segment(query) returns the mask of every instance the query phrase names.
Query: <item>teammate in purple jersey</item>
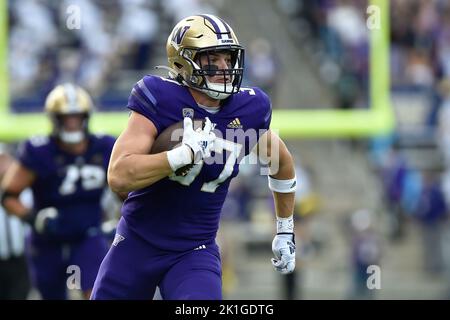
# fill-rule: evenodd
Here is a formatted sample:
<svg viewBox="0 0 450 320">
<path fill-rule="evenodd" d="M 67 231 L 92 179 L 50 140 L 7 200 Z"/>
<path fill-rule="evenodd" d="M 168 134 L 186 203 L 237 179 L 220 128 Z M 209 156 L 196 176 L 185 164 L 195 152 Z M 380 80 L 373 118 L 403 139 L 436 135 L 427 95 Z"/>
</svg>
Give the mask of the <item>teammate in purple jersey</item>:
<svg viewBox="0 0 450 320">
<path fill-rule="evenodd" d="M 254 149 L 268 161 L 276 160 L 279 169 L 270 171 L 269 186 L 274 192 L 277 215 L 277 233 L 271 245 L 276 258 L 271 260 L 276 270 L 284 274 L 292 272 L 295 266 L 295 245 L 292 218 L 296 183 L 293 159 L 283 142 L 270 130 L 271 106 L 268 96 L 258 88 L 240 88 L 243 72 L 244 52 L 230 26 L 220 18 L 210 15 L 199 15 L 185 18 L 176 25 L 167 41 L 169 79 L 149 75 L 137 82 L 131 92 L 128 107 L 131 111 L 128 126 L 115 143 L 108 172 L 108 181 L 114 192 L 128 195 L 123 207 L 114 242 L 102 263 L 93 290 L 92 299 L 151 299 L 158 286 L 163 299 L 222 299 L 221 267 L 219 249 L 215 242 L 221 211 L 231 179 L 238 174 L 238 161 Z M 183 120 L 182 144 L 167 152 L 150 154 L 155 138 L 169 126 Z M 204 126 L 194 131 L 192 119 L 206 119 Z M 177 175 L 178 169 L 190 164 L 195 164 L 186 174 Z"/>
<path fill-rule="evenodd" d="M 107 186 L 106 173 L 115 139 L 110 136 L 98 136 L 88 133 L 88 122 L 92 107 L 91 98 L 85 90 L 72 84 L 58 85 L 47 97 L 45 109 L 52 121 L 53 131 L 50 136 L 33 137 L 20 145 L 18 150 L 17 161 L 11 166 L 2 182 L 3 195 L 2 202 L 6 209 L 31 224 L 32 231 L 27 242 L 27 253 L 33 284 L 40 292 L 43 299 L 65 299 L 68 283 L 73 288 L 80 286 L 83 291 L 85 298 L 89 298 L 99 266 L 108 249 L 107 243 L 100 229 L 103 214 L 100 202 L 102 194 Z M 34 206 L 31 211 L 21 203 L 18 197 L 22 191 L 29 187 L 33 190 Z M 74 282 L 67 279 L 72 275 Z M 82 283 L 76 283 L 78 277 Z"/>
</svg>

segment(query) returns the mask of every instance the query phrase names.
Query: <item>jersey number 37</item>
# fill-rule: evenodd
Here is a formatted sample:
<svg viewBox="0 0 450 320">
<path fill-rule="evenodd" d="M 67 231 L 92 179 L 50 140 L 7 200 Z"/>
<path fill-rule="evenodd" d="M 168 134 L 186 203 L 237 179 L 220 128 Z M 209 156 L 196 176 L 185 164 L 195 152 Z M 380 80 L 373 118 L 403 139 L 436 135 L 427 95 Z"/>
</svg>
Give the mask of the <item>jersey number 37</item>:
<svg viewBox="0 0 450 320">
<path fill-rule="evenodd" d="M 237 143 L 232 142 L 221 138 L 216 138 L 214 145 L 214 153 L 222 154 L 224 151 L 228 151 L 229 155 L 226 161 L 223 169 L 217 178 L 211 181 L 203 183 L 201 191 L 206 192 L 214 193 L 220 183 L 224 182 L 228 178 L 230 177 L 233 172 L 234 166 L 239 156 L 242 149 L 242 145 Z M 189 186 L 193 182 L 200 172 L 203 166 L 204 162 L 202 161 L 197 165 L 193 166 L 187 175 L 183 176 L 170 176 L 170 180 L 176 181 L 185 186 Z"/>
</svg>

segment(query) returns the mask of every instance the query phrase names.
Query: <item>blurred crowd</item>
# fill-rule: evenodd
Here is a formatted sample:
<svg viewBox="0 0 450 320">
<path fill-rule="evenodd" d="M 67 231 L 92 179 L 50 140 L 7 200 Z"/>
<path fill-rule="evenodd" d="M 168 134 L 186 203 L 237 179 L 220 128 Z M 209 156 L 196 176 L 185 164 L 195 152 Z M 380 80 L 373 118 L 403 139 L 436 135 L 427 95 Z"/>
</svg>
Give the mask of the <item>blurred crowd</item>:
<svg viewBox="0 0 450 320">
<path fill-rule="evenodd" d="M 410 123 L 408 131 L 398 125 L 391 135 L 377 137 L 370 142 L 370 156 L 375 172 L 379 175 L 383 204 L 378 210 L 387 212 L 387 233 L 392 241 L 403 239 L 406 221 L 414 221 L 420 226 L 423 248 L 423 270 L 430 275 L 446 275 L 450 290 L 450 247 L 448 243 L 450 228 L 448 221 L 450 205 L 450 62 L 450 2 L 443 0 L 390 0 L 390 67 L 391 95 L 398 123 Z M 311 60 L 325 84 L 331 86 L 336 96 L 336 108 L 352 108 L 369 107 L 368 87 L 369 57 L 368 29 L 367 25 L 369 1 L 351 0 L 326 0 L 310 1 L 278 0 L 277 4 L 280 11 L 289 17 L 289 27 L 293 36 L 309 53 Z M 364 237 L 356 236 L 353 248 L 364 247 L 364 239 L 372 239 L 372 233 Z M 358 271 L 355 275 L 355 288 L 366 286 L 358 283 Z M 403 104 L 396 105 L 395 99 L 401 95 Z M 401 119 L 405 116 L 417 119 L 413 124 L 410 119 Z M 354 213 L 363 217 L 368 213 Z M 355 270 L 359 269 L 355 257 Z M 354 231 L 359 229 L 353 225 Z"/>
<path fill-rule="evenodd" d="M 391 79 L 393 96 L 399 89 L 413 97 L 419 91 L 424 98 L 421 107 L 424 111 L 420 118 L 420 122 L 415 125 L 414 134 L 397 129 L 392 136 L 375 138 L 374 148 L 381 156 L 374 164 L 380 173 L 389 216 L 391 239 L 400 239 L 404 236 L 405 222 L 412 218 L 420 226 L 423 249 L 423 266 L 426 273 L 433 276 L 442 275 L 446 277 L 450 295 L 450 267 L 448 238 L 450 234 L 449 216 L 450 208 L 450 136 L 448 128 L 449 112 L 449 84 L 450 76 L 448 64 L 448 54 L 450 47 L 449 27 L 450 5 L 448 1 L 398 1 L 391 1 Z M 410 114 L 415 112 L 411 103 Z"/>
<path fill-rule="evenodd" d="M 323 81 L 332 85 L 338 98 L 336 105 L 342 108 L 349 108 L 367 106 L 368 64 L 369 53 L 368 46 L 368 38 L 369 30 L 366 24 L 369 14 L 367 10 L 369 2 L 357 0 L 325 0 L 311 1 L 277 0 L 278 8 L 289 16 L 292 33 L 310 50 Z M 449 76 L 450 68 L 447 56 L 450 49 L 450 3 L 445 0 L 390 0 L 391 80 L 394 91 L 397 86 L 418 86 L 430 90 L 431 107 L 429 113 L 436 112 L 435 105 L 447 98 L 448 88 L 446 80 Z"/>
<path fill-rule="evenodd" d="M 11 83 L 12 107 L 17 112 L 39 111 L 45 96 L 55 84 L 70 81 L 76 83 L 87 89 L 97 100 L 99 110 L 111 110 L 123 108 L 128 97 L 129 89 L 133 82 L 144 74 L 154 72 L 153 67 L 158 64 L 165 64 L 165 46 L 168 34 L 175 23 L 185 17 L 200 13 L 216 14 L 221 4 L 220 0 L 85 0 L 74 1 L 40 0 L 18 0 L 9 2 L 10 30 L 9 49 L 10 61 L 9 66 L 11 79 L 16 79 Z M 270 42 L 264 38 L 255 38 L 248 44 L 244 85 L 252 85 L 260 87 L 271 95 L 275 94 L 275 88 L 278 75 L 278 63 Z"/>
<path fill-rule="evenodd" d="M 152 69 L 160 51 L 165 52 L 165 42 L 174 22 L 193 13 L 204 12 L 215 13 L 215 8 L 200 0 L 189 0 L 185 1 L 175 0 L 91 0 L 65 1 L 51 0 L 9 0 L 9 66 L 11 82 L 12 107 L 16 111 L 40 111 L 45 96 L 56 84 L 70 81 L 78 84 L 87 89 L 99 101 L 98 106 L 109 108 L 123 108 L 129 93 L 130 85 Z"/>
<path fill-rule="evenodd" d="M 367 1 L 349 0 L 322 0 L 314 1 L 278 0 L 277 3 L 280 10 L 288 16 L 290 21 L 289 26 L 292 34 L 300 45 L 310 53 L 314 65 L 318 68 L 318 72 L 323 82 L 332 87 L 337 97 L 335 105 L 340 108 L 362 107 L 367 105 L 368 65 L 368 34 L 366 26 L 365 14 L 367 6 Z"/>
</svg>

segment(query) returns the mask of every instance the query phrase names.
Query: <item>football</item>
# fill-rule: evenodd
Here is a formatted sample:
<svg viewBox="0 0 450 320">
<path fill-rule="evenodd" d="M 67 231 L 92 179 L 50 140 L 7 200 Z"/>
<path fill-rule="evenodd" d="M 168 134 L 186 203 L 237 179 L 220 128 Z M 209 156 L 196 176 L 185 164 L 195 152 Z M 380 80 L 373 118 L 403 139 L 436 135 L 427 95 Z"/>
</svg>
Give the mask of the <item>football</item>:
<svg viewBox="0 0 450 320">
<path fill-rule="evenodd" d="M 171 125 L 162 131 L 156 138 L 153 144 L 151 149 L 150 154 L 154 154 L 170 150 L 176 147 L 181 144 L 183 136 L 183 121 L 180 121 Z M 193 164 L 191 164 L 178 169 L 174 174 L 183 176 L 186 175 L 193 166 Z M 193 126 L 194 130 L 196 130 L 203 127 L 205 120 L 203 119 L 193 119 Z"/>
</svg>

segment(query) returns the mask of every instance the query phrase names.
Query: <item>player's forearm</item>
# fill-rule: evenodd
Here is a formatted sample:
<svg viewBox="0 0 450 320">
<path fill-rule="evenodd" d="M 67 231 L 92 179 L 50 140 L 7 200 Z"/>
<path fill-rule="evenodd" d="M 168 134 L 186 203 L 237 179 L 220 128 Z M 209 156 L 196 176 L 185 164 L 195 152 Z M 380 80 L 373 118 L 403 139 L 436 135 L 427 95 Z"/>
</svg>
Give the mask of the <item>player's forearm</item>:
<svg viewBox="0 0 450 320">
<path fill-rule="evenodd" d="M 286 218 L 292 216 L 294 210 L 295 194 L 296 193 L 283 193 L 273 192 L 273 195 L 275 204 L 275 208 L 277 217 L 284 218 Z"/>
<path fill-rule="evenodd" d="M 295 192 L 287 193 L 274 192 L 273 193 L 275 205 L 276 215 L 281 218 L 289 217 L 293 214 L 295 201 Z M 295 170 L 293 158 L 290 154 L 286 148 L 280 155 L 280 165 L 276 173 L 270 176 L 273 178 L 279 180 L 284 180 L 293 179 L 295 176 Z"/>
<path fill-rule="evenodd" d="M 108 182 L 112 190 L 117 193 L 126 193 L 149 186 L 171 174 L 172 170 L 167 159 L 166 151 L 158 154 L 146 155 L 135 154 L 123 156 L 113 163 L 111 165 L 108 171 Z"/>
</svg>

